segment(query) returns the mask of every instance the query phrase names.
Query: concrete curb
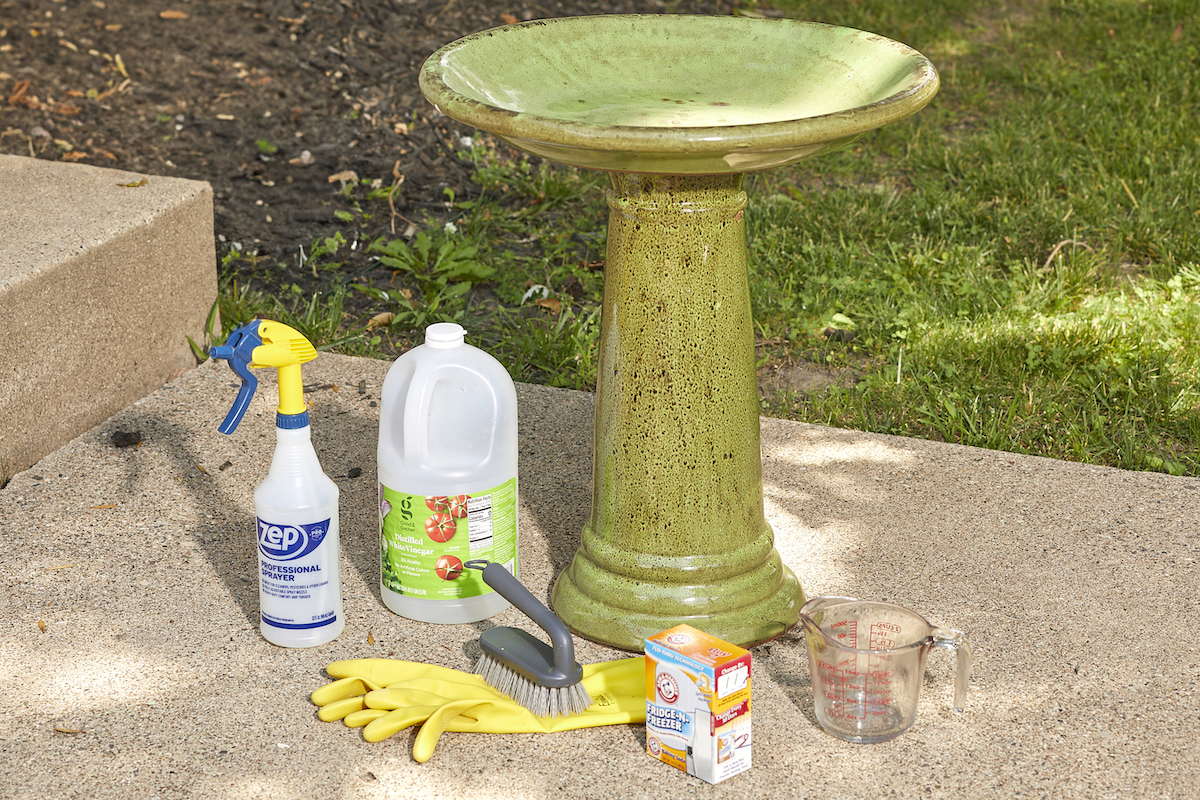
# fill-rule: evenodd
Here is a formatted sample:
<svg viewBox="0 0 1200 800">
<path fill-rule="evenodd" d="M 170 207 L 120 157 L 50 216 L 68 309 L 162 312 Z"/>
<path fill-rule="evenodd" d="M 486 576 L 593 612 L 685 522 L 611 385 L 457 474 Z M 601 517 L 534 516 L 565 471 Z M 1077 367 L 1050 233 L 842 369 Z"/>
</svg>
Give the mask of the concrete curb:
<svg viewBox="0 0 1200 800">
<path fill-rule="evenodd" d="M 204 343 L 204 322 L 217 296 L 211 189 L 207 183 L 5 155 L 0 156 L 0 320 L 0 483 L 195 364 L 187 338 Z"/>
</svg>

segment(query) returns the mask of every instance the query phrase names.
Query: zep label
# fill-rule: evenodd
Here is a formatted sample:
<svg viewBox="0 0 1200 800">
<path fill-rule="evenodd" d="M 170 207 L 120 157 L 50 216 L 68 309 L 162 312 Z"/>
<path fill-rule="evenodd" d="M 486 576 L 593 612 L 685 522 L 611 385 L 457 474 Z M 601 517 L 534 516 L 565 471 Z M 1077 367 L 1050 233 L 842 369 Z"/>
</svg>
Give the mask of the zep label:
<svg viewBox="0 0 1200 800">
<path fill-rule="evenodd" d="M 328 542 L 336 542 L 336 522 L 330 519 L 309 524 L 281 524 L 259 518 L 257 524 L 260 576 L 260 606 L 262 620 L 266 625 L 289 630 L 302 630 L 322 627 L 333 623 L 337 620 L 336 604 L 340 581 L 335 579 L 333 559 L 337 557 L 324 546 Z"/>
<path fill-rule="evenodd" d="M 328 532 L 330 520 L 308 525 L 276 525 L 258 518 L 259 544 L 260 551 L 266 558 L 276 561 L 292 561 L 306 556 L 319 546 Z"/>
</svg>

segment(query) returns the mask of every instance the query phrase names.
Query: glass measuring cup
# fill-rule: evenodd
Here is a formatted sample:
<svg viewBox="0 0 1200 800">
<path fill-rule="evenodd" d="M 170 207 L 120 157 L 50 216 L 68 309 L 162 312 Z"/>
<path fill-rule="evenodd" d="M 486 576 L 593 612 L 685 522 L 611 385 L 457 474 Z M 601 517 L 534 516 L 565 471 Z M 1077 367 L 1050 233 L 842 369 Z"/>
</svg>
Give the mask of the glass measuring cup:
<svg viewBox="0 0 1200 800">
<path fill-rule="evenodd" d="M 923 616 L 907 608 L 890 603 L 827 596 L 810 599 L 799 611 L 808 651 L 816 718 L 823 729 L 837 738 L 858 743 L 875 743 L 892 739 L 907 730 L 915 720 L 926 657 L 932 648 L 943 648 L 956 652 L 957 666 L 954 710 L 963 711 L 970 669 L 971 651 L 964 634 L 957 630 L 933 627 Z"/>
</svg>

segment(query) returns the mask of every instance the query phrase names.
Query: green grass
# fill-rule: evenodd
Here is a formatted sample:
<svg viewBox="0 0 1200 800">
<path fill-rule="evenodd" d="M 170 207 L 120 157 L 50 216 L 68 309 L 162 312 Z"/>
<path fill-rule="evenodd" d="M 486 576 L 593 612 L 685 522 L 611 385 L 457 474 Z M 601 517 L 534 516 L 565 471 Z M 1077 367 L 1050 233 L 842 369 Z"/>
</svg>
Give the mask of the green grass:
<svg viewBox="0 0 1200 800">
<path fill-rule="evenodd" d="M 775 13 L 867 29 L 906 42 L 931 57 L 942 76 L 942 90 L 927 109 L 829 156 L 748 178 L 752 301 L 766 366 L 791 362 L 851 368 L 857 379 L 853 387 L 769 396 L 764 412 L 801 420 L 1173 474 L 1200 475 L 1200 34 L 1194 0 L 1097 0 L 995 3 L 972 0 L 782 0 L 777 4 L 745 3 L 743 13 Z M 528 161 L 478 135 L 472 152 L 482 196 L 450 199 L 446 215 L 421 221 L 430 249 L 458 265 L 448 271 L 432 256 L 405 258 L 419 240 L 373 245 L 400 254 L 391 285 L 366 287 L 344 275 L 321 301 L 286 292 L 270 297 L 225 284 L 221 303 L 227 329 L 258 303 L 335 349 L 384 356 L 419 339 L 419 323 L 446 317 L 460 321 L 520 379 L 582 389 L 594 386 L 606 212 L 599 175 Z M 348 219 L 387 212 L 386 198 L 362 190 Z M 336 252 L 313 267 L 338 276 Z M 391 325 L 367 327 L 371 315 L 394 312 Z M 824 335 L 830 327 L 854 332 L 850 342 Z"/>
<path fill-rule="evenodd" d="M 896 4 L 866 0 L 861 3 L 794 4 L 796 14 L 871 29 L 917 46 L 940 67 L 944 89 L 928 110 L 830 157 L 756 180 L 760 197 L 751 225 L 755 314 L 765 339 L 784 337 L 798 353 L 838 314 L 854 322 L 855 340 L 838 358 L 863 366 L 859 385 L 814 396 L 776 398 L 769 411 L 799 419 L 1131 468 L 1200 475 L 1199 347 L 1200 188 L 1200 70 L 1195 33 L 1176 27 L 1195 16 L 1193 4 L 1124 2 Z"/>
</svg>

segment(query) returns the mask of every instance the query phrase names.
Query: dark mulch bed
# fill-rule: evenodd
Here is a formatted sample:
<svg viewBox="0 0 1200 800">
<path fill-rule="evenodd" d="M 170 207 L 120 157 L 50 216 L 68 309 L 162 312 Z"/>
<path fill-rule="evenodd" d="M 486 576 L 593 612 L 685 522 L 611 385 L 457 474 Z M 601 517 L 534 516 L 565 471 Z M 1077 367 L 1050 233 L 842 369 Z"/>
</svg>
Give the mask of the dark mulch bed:
<svg viewBox="0 0 1200 800">
<path fill-rule="evenodd" d="M 209 181 L 214 191 L 218 259 L 236 245 L 263 258 L 237 261 L 231 267 L 266 288 L 297 282 L 306 292 L 332 277 L 298 269 L 300 249 L 341 229 L 348 239 L 369 240 L 443 209 L 447 187 L 461 199 L 479 193 L 454 143 L 472 131 L 438 114 L 421 96 L 417 77 L 424 59 L 442 45 L 468 33 L 520 20 L 601 13 L 731 13 L 728 2 L 601 2 L 597 0 L 500 4 L 478 0 L 151 0 L 0 0 L 0 152 Z M 334 215 L 349 203 L 336 176 L 350 174 L 386 188 L 402 180 L 385 212 L 349 225 Z M 346 267 L 364 275 L 376 267 L 360 255 Z M 360 196 L 371 188 L 355 185 Z"/>
</svg>

